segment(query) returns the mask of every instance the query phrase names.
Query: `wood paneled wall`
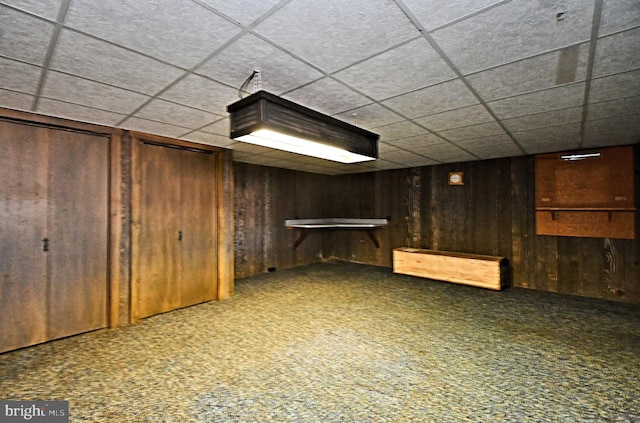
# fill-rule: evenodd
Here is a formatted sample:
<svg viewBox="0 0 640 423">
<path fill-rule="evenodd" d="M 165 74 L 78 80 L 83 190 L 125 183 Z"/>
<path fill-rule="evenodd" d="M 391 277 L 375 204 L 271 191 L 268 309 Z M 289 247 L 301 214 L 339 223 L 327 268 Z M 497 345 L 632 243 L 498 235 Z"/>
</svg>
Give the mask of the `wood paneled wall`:
<svg viewBox="0 0 640 423">
<path fill-rule="evenodd" d="M 235 277 L 238 278 L 315 262 L 322 259 L 323 241 L 321 234 L 310 234 L 298 248 L 293 249 L 293 245 L 298 233 L 292 230 L 288 230 L 283 226 L 286 219 L 313 217 L 327 217 L 326 197 L 327 189 L 333 178 L 328 176 L 242 163 L 234 163 L 234 261 Z"/>
<path fill-rule="evenodd" d="M 235 194 L 236 278 L 268 271 L 268 267 L 285 268 L 333 257 L 338 259 L 386 267 L 392 267 L 392 249 L 403 246 L 502 256 L 510 259 L 513 286 L 640 304 L 640 237 L 635 240 L 541 236 L 535 234 L 535 199 L 534 156 L 529 156 L 339 176 L 328 176 L 236 163 L 235 168 L 236 189 Z M 291 248 L 295 235 L 283 227 L 284 219 L 297 218 L 329 217 L 390 218 L 389 227 L 376 232 L 382 246 L 377 250 L 365 233 L 354 231 L 330 231 L 310 234 L 295 252 Z M 464 186 L 449 186 L 447 178 L 450 171 L 464 171 Z M 638 153 L 636 146 L 636 206 L 639 200 Z"/>
</svg>

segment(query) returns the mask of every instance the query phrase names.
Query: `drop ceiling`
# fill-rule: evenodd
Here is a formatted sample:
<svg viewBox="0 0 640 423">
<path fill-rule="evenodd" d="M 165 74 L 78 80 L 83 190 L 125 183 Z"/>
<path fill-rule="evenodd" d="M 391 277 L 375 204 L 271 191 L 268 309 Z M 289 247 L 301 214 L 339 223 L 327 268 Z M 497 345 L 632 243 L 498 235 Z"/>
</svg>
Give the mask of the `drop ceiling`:
<svg viewBox="0 0 640 423">
<path fill-rule="evenodd" d="M 343 174 L 637 143 L 640 138 L 640 4 L 639 0 L 394 0 L 0 0 L 0 106 L 128 129 L 232 149 L 236 161 L 328 174 Z M 254 70 L 260 70 L 262 89 L 380 134 L 379 160 L 362 164 L 341 164 L 230 141 L 227 105 L 238 100 L 238 90 Z"/>
</svg>

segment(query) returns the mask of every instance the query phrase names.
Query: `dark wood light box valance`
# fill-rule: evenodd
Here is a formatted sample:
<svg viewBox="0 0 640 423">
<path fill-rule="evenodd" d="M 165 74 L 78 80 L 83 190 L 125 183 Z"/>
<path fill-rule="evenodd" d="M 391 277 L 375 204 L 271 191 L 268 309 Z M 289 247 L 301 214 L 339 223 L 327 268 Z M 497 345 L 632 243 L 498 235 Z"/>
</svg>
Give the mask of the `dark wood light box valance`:
<svg viewBox="0 0 640 423">
<path fill-rule="evenodd" d="M 584 152 L 593 156 L 580 160 L 569 160 L 561 158 L 573 153 L 554 153 L 537 155 L 535 162 L 536 206 L 536 234 L 541 235 L 635 239 L 634 152 L 632 145 L 591 150 Z"/>
</svg>

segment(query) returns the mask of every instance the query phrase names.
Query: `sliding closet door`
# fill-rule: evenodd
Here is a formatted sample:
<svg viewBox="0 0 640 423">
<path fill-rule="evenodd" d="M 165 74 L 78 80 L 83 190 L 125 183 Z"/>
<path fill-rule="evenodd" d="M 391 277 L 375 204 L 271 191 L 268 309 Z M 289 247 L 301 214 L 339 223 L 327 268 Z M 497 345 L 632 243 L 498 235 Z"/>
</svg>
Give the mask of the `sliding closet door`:
<svg viewBox="0 0 640 423">
<path fill-rule="evenodd" d="M 107 327 L 107 306 L 108 186 L 108 138 L 65 131 L 56 131 L 57 135 L 50 140 L 48 231 L 48 263 L 49 291 L 48 322 L 49 338 L 54 339 L 101 328 Z"/>
<path fill-rule="evenodd" d="M 183 240 L 181 244 L 182 270 L 182 305 L 186 306 L 215 299 L 217 294 L 217 259 L 216 215 L 217 211 L 215 194 L 216 190 L 216 178 L 215 155 L 207 152 L 200 152 L 182 151 L 182 163 L 181 194 L 183 207 L 181 209 L 181 229 L 183 233 Z"/>
<path fill-rule="evenodd" d="M 48 146 L 46 129 L 0 121 L 0 227 L 0 352 L 7 351 L 47 340 L 46 325 L 47 300 L 46 267 L 46 253 L 42 250 L 45 244 L 47 213 L 47 176 Z"/>
<path fill-rule="evenodd" d="M 108 168 L 108 139 L 103 137 L 18 123 L 0 122 L 0 257 L 0 352 L 14 349 L 107 326 Z"/>
<path fill-rule="evenodd" d="M 134 185 L 133 206 L 134 222 L 132 238 L 133 263 L 132 320 L 136 320 L 183 307 L 215 299 L 217 291 L 216 206 L 215 155 L 210 152 L 190 150 L 140 141 L 134 141 Z"/>
<path fill-rule="evenodd" d="M 181 241 L 180 229 L 178 225 L 178 214 L 180 210 L 180 183 L 176 183 L 176 177 L 180 175 L 181 168 L 180 151 L 157 145 L 142 143 L 138 143 L 140 160 L 139 237 L 138 248 L 134 247 L 137 258 L 134 258 L 137 271 L 133 281 L 133 310 L 134 318 L 138 319 L 165 312 L 179 307 L 181 303 L 179 293 L 180 286 L 181 264 L 178 247 Z"/>
</svg>

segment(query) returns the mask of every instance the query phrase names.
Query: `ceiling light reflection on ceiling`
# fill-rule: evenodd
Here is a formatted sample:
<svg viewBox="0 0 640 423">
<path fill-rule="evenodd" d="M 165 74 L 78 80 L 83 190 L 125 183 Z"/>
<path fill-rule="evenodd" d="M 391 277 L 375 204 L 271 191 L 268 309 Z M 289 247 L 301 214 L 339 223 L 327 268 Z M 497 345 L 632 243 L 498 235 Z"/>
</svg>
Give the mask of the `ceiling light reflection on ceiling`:
<svg viewBox="0 0 640 423">
<path fill-rule="evenodd" d="M 309 156 L 345 163 L 354 163 L 378 159 L 378 135 L 363 129 L 271 94 L 265 91 L 259 91 L 228 106 L 227 110 L 230 114 L 230 138 L 241 141 Z"/>
</svg>

